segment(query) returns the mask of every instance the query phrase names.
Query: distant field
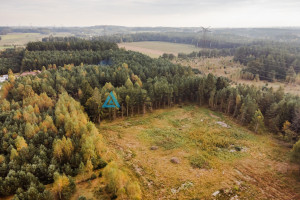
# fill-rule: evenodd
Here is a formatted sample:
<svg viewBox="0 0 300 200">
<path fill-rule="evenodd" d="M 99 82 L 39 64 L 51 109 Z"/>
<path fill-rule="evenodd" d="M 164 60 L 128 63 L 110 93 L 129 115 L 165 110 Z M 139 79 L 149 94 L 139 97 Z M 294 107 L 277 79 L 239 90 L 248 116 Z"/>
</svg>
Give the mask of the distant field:
<svg viewBox="0 0 300 200">
<path fill-rule="evenodd" d="M 174 63 L 181 64 L 185 66 L 190 66 L 198 69 L 206 74 L 211 73 L 217 76 L 222 76 L 227 77 L 232 80 L 234 84 L 241 84 L 254 85 L 258 87 L 262 87 L 264 86 L 271 87 L 276 90 L 280 87 L 284 88 L 284 92 L 299 95 L 300 95 L 300 85 L 294 84 L 288 84 L 283 82 L 279 82 L 255 81 L 241 79 L 239 75 L 241 71 L 245 66 L 239 64 L 233 61 L 233 57 L 227 56 L 229 57 L 213 58 L 208 58 L 202 59 L 204 58 L 187 59 L 189 60 L 183 59 L 178 59 L 173 61 Z"/>
<path fill-rule="evenodd" d="M 14 46 L 14 45 L 23 47 L 24 46 L 29 42 L 32 41 L 41 41 L 43 37 L 47 37 L 51 34 L 30 33 L 9 33 L 11 34 L 4 35 L 0 35 L 2 39 L 0 41 L 0 50 L 8 48 L 13 48 Z M 66 33 L 62 33 L 58 34 L 53 34 L 53 36 L 69 36 L 72 34 Z"/>
<path fill-rule="evenodd" d="M 164 42 L 152 41 L 146 42 L 140 42 L 124 43 L 120 43 L 118 44 L 120 48 L 124 48 L 127 50 L 137 51 L 145 54 L 150 56 L 156 58 L 160 56 L 164 53 L 171 53 L 177 56 L 179 52 L 180 53 L 190 53 L 194 51 L 199 51 L 200 49 L 195 47 L 192 45 L 174 43 Z"/>
</svg>

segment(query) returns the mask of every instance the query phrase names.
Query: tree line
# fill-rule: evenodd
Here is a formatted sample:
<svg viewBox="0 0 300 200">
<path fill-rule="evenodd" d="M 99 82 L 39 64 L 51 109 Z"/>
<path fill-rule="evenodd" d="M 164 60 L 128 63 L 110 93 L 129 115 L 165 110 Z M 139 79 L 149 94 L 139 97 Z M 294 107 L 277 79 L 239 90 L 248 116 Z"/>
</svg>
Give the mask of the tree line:
<svg viewBox="0 0 300 200">
<path fill-rule="evenodd" d="M 230 48 L 226 49 L 203 49 L 199 51 L 198 52 L 194 51 L 188 54 L 182 53 L 178 53 L 178 58 L 186 59 L 191 58 L 198 58 L 196 57 L 203 58 L 213 58 L 229 56 L 233 56 L 235 53 L 235 49 L 233 48 Z"/>
<path fill-rule="evenodd" d="M 98 64 L 102 61 L 102 63 L 106 63 L 105 56 L 105 51 L 114 50 L 118 49 L 117 44 L 109 42 L 101 41 L 89 41 L 81 39 L 71 37 L 62 38 L 54 38 L 47 42 L 32 42 L 28 43 L 26 49 L 17 48 L 13 49 L 8 49 L 0 52 L 0 74 L 7 74 L 9 69 L 10 69 L 15 73 L 23 72 L 24 71 L 41 70 L 43 66 L 47 67 L 51 65 L 63 66 L 65 64 L 71 64 L 80 65 L 81 63 L 90 64 Z"/>
<path fill-rule="evenodd" d="M 215 48 L 219 49 L 234 48 L 242 46 L 248 43 L 248 39 L 231 35 L 213 34 L 213 33 L 206 35 L 200 32 L 193 33 L 183 32 L 167 32 L 155 33 L 145 32 L 147 33 L 124 34 L 118 34 L 106 36 L 100 36 L 91 38 L 96 41 L 101 40 L 119 43 L 126 42 L 154 41 L 159 41 L 177 43 L 189 44 L 193 45 L 197 47 L 206 48 Z"/>
<path fill-rule="evenodd" d="M 264 80 L 273 81 L 276 79 L 280 80 L 284 80 L 288 79 L 289 80 L 296 76 L 296 73 L 300 73 L 300 54 L 298 49 L 285 49 L 284 46 L 280 48 L 276 48 L 276 46 L 249 46 L 245 47 L 241 47 L 237 49 L 233 59 L 247 66 L 246 71 L 251 73 L 254 75 L 259 74 L 260 79 Z"/>
<path fill-rule="evenodd" d="M 39 42 L 29 42 L 27 45 L 26 50 L 31 51 L 52 51 L 56 50 L 61 51 L 69 51 L 74 50 L 79 51 L 83 50 L 94 51 L 102 51 L 111 49 L 114 50 L 118 48 L 117 44 L 115 43 L 108 42 L 104 41 L 98 41 L 78 40 L 74 40 L 69 39 L 68 41 L 59 41 Z"/>
</svg>

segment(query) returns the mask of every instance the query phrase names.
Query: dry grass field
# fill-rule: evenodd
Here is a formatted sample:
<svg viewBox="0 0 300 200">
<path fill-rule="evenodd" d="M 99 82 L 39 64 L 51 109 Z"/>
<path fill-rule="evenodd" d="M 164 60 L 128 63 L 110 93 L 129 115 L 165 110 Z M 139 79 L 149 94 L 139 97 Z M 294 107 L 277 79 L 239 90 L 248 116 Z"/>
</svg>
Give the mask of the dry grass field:
<svg viewBox="0 0 300 200">
<path fill-rule="evenodd" d="M 143 199 L 254 199 L 300 199 L 299 185 L 295 175 L 298 171 L 298 167 L 289 162 L 289 149 L 280 144 L 268 134 L 258 135 L 240 126 L 221 114 L 198 106 L 189 105 L 181 108 L 172 108 L 155 111 L 142 117 L 136 117 L 125 119 L 121 119 L 111 122 L 104 122 L 98 127 L 100 132 L 105 138 L 110 149 L 116 156 L 117 161 L 131 176 L 139 181 L 143 192 Z M 103 184 L 100 177 L 87 185 L 78 187 L 91 198 L 94 191 L 98 191 L 96 183 Z M 231 127 L 225 128 L 216 123 L 222 121 Z"/>
<path fill-rule="evenodd" d="M 149 41 L 145 42 L 140 42 L 124 43 L 120 43 L 117 45 L 121 48 L 125 48 L 127 50 L 137 51 L 145 54 L 149 56 L 154 58 L 158 58 L 160 56 L 164 53 L 168 53 L 171 54 L 171 53 L 177 56 L 179 52 L 180 53 L 190 53 L 194 51 L 199 51 L 200 49 L 195 47 L 192 45 L 174 43 L 164 42 L 152 41 Z"/>
<path fill-rule="evenodd" d="M 241 84 L 254 85 L 258 87 L 262 87 L 264 86 L 271 87 L 276 90 L 280 87 L 284 88 L 284 92 L 293 94 L 300 95 L 300 85 L 296 84 L 288 84 L 284 82 L 280 82 L 254 81 L 242 79 L 240 77 L 240 72 L 245 66 L 239 64 L 233 61 L 233 57 L 227 56 L 229 57 L 213 58 L 201 58 L 187 59 L 189 60 L 183 59 L 178 59 L 173 61 L 174 63 L 181 64 L 185 66 L 189 66 L 193 68 L 197 68 L 198 69 L 206 74 L 211 73 L 217 76 L 222 76 L 227 77 L 233 81 L 233 85 L 237 84 Z"/>
<path fill-rule="evenodd" d="M 28 42 L 35 41 L 41 41 L 43 37 L 47 37 L 51 34 L 30 33 L 10 33 L 6 35 L 1 35 L 0 45 L 0 49 L 13 48 L 14 46 L 15 45 L 19 47 L 25 47 L 25 46 Z M 56 37 L 63 36 L 69 36 L 72 34 L 68 33 L 60 33 L 58 34 L 53 34 L 53 36 L 58 36 Z"/>
</svg>

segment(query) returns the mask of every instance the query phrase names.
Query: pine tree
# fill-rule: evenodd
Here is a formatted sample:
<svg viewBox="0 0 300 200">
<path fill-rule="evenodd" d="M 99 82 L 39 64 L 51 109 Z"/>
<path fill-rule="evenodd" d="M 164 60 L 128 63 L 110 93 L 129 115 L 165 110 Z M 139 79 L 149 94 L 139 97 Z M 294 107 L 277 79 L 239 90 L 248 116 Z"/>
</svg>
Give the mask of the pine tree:
<svg viewBox="0 0 300 200">
<path fill-rule="evenodd" d="M 290 66 L 287 72 L 286 77 L 286 81 L 289 83 L 294 83 L 296 79 L 296 73 L 293 67 L 294 66 Z"/>
<path fill-rule="evenodd" d="M 125 100 L 126 104 L 126 108 L 127 116 L 128 117 L 129 112 L 130 98 L 127 94 Z"/>
<path fill-rule="evenodd" d="M 300 108 L 298 108 L 300 107 L 296 108 L 294 112 L 295 112 L 294 117 L 292 121 L 292 127 L 295 132 L 300 133 Z"/>
<path fill-rule="evenodd" d="M 101 117 L 102 113 L 103 115 L 102 108 L 103 103 L 102 101 L 102 97 L 101 93 L 98 88 L 95 88 L 93 93 L 92 97 L 89 98 L 86 103 L 87 109 L 89 115 L 93 120 L 94 122 L 98 122 L 100 125 Z"/>
</svg>

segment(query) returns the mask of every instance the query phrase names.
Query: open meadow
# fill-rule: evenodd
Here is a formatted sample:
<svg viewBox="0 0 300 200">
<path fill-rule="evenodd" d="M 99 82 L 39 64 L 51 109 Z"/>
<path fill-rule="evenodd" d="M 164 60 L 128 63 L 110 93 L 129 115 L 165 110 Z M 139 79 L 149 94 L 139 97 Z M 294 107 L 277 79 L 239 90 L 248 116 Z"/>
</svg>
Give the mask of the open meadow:
<svg viewBox="0 0 300 200">
<path fill-rule="evenodd" d="M 29 33 L 10 33 L 6 35 L 0 35 L 1 36 L 0 45 L 0 50 L 8 48 L 14 48 L 14 46 L 21 47 L 25 47 L 28 42 L 40 41 L 45 37 L 49 37 L 51 34 L 30 33 Z M 53 36 L 60 37 L 69 36 L 73 35 L 69 33 L 60 33 L 58 34 L 53 34 Z"/>
<path fill-rule="evenodd" d="M 180 53 L 190 53 L 194 51 L 199 51 L 200 49 L 192 45 L 175 43 L 166 42 L 152 41 L 148 41 L 144 42 L 136 42 L 124 43 L 120 43 L 117 45 L 121 48 L 125 48 L 127 50 L 137 51 L 141 53 L 143 53 L 149 56 L 154 58 L 158 58 L 160 56 L 164 53 L 173 54 L 177 56 L 179 52 Z"/>
<path fill-rule="evenodd" d="M 212 58 L 201 58 L 181 59 L 177 59 L 171 62 L 185 66 L 189 66 L 193 68 L 198 69 L 202 72 L 206 74 L 211 73 L 217 76 L 221 76 L 226 77 L 233 81 L 232 85 L 240 84 L 253 85 L 257 87 L 272 87 L 275 91 L 280 87 L 284 88 L 284 92 L 299 95 L 300 95 L 300 85 L 295 83 L 291 83 L 289 84 L 282 81 L 269 82 L 262 80 L 254 81 L 256 80 L 246 80 L 241 78 L 240 75 L 241 71 L 245 68 L 245 66 L 233 61 L 233 56 L 226 56 L 228 57 Z"/>
<path fill-rule="evenodd" d="M 219 113 L 211 111 L 205 108 L 192 105 L 178 107 L 155 111 L 142 117 L 134 117 L 126 119 L 118 119 L 112 122 L 103 122 L 98 127 L 100 132 L 104 137 L 110 149 L 115 155 L 117 161 L 133 178 L 139 180 L 143 193 L 143 199 L 251 199 L 300 199 L 299 186 L 294 174 L 298 173 L 297 165 L 289 163 L 289 149 L 267 134 L 258 135 L 235 123 L 229 118 Z M 87 197 L 92 197 L 94 192 L 100 190 L 101 178 L 87 186 L 77 185 Z M 98 187 L 92 188 L 98 182 Z"/>
</svg>

